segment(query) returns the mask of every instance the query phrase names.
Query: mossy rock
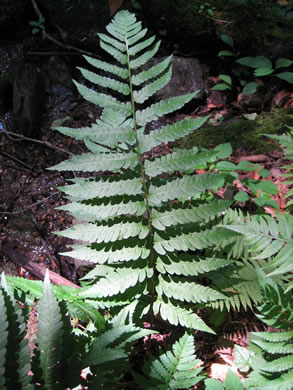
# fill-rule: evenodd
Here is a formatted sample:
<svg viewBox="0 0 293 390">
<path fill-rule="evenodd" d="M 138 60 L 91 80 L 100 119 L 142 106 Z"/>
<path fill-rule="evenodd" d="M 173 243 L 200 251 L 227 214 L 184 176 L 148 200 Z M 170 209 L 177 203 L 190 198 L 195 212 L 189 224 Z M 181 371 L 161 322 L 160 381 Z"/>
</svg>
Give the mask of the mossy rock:
<svg viewBox="0 0 293 390">
<path fill-rule="evenodd" d="M 218 125 L 208 124 L 202 127 L 190 136 L 184 138 L 176 143 L 175 147 L 186 148 L 190 148 L 195 146 L 199 146 L 204 148 L 211 149 L 220 144 L 225 143 L 231 143 L 234 152 L 240 148 L 250 152 L 259 153 L 267 152 L 275 148 L 275 147 L 268 138 L 261 134 L 279 134 L 288 131 L 287 126 L 293 126 L 293 116 L 284 109 L 274 109 L 270 112 L 259 115 L 256 120 L 250 120 L 242 119 L 224 122 Z"/>
</svg>

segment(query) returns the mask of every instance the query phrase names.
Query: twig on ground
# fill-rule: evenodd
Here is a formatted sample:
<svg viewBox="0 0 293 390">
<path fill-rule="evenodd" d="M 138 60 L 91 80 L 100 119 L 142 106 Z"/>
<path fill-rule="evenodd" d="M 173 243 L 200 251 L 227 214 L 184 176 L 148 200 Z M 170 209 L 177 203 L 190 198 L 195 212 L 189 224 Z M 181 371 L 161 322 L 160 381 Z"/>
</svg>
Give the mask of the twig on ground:
<svg viewBox="0 0 293 390">
<path fill-rule="evenodd" d="M 46 202 L 47 200 L 55 195 L 60 194 L 59 190 L 58 192 L 55 192 L 44 199 L 36 202 L 23 209 L 17 211 L 7 212 L 9 211 L 4 212 L 0 212 L 0 214 L 5 215 L 12 215 L 19 214 L 33 207 L 38 205 L 39 204 Z"/>
<path fill-rule="evenodd" d="M 33 168 L 21 160 L 20 160 L 12 155 L 3 151 L 0 150 L 0 153 L 5 156 L 21 165 L 31 171 L 33 170 Z"/>
<path fill-rule="evenodd" d="M 62 152 L 69 155 L 73 155 L 74 154 L 62 148 L 58 147 L 47 141 L 43 141 L 28 137 L 12 132 L 5 130 L 3 130 L 2 133 L 7 135 L 8 136 L 12 136 L 17 137 L 17 139 L 9 137 L 11 139 L 14 141 L 28 141 L 40 144 L 52 149 Z"/>
<path fill-rule="evenodd" d="M 67 50 L 71 50 L 79 53 L 91 56 L 92 57 L 99 58 L 101 57 L 91 52 L 86 51 L 70 45 L 64 44 L 61 42 L 60 42 L 54 38 L 43 29 L 42 31 L 42 35 L 44 39 L 47 39 L 54 43 L 54 44 Z M 40 10 L 39 9 L 37 4 L 35 0 L 31 0 L 32 5 L 36 13 L 39 18 L 40 19 L 44 18 Z"/>
</svg>

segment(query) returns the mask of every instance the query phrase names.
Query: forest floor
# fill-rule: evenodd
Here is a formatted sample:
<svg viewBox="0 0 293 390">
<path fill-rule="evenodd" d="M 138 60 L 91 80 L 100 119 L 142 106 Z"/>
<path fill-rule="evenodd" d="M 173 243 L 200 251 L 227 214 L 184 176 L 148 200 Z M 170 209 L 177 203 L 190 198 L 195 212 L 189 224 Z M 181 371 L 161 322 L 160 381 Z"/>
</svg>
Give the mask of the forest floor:
<svg viewBox="0 0 293 390">
<path fill-rule="evenodd" d="M 78 154 L 85 151 L 82 142 L 70 139 L 55 131 L 51 131 L 48 125 L 43 126 L 37 139 L 25 139 L 12 128 L 8 128 L 9 120 L 7 120 L 5 130 L 10 133 L 1 135 L 0 169 L 1 179 L 0 202 L 0 256 L 1 260 L 0 269 L 8 275 L 19 276 L 32 279 L 42 279 L 46 268 L 50 269 L 56 284 L 78 285 L 78 280 L 85 272 L 85 268 L 58 253 L 69 250 L 70 240 L 53 234 L 72 225 L 72 218 L 56 208 L 67 202 L 57 187 L 65 185 L 66 181 L 73 177 L 73 173 L 63 173 L 45 170 L 50 167 L 69 157 L 71 153 Z M 217 325 L 217 335 L 203 334 L 195 334 L 196 355 L 203 361 L 206 370 L 212 378 L 224 379 L 229 368 L 239 375 L 234 360 L 234 344 L 247 347 L 249 331 L 263 330 L 261 323 L 250 309 L 245 311 L 226 313 Z M 247 152 L 244 147 L 236 151 L 229 159 L 233 162 L 238 162 L 244 159 L 258 163 L 271 173 L 265 179 L 273 182 L 279 187 L 279 193 L 273 197 L 282 210 L 286 205 L 284 196 L 287 190 L 282 184 L 281 167 L 285 163 L 282 158 L 283 153 L 277 147 L 267 153 Z M 68 104 L 64 124 L 69 117 L 82 118 L 74 122 L 75 127 L 90 125 L 84 118 L 94 117 L 93 106 L 81 100 L 76 99 Z M 165 327 L 159 336 L 153 335 L 154 349 L 161 345 L 164 349 L 179 337 L 174 330 Z M 161 145 L 156 151 L 156 156 L 171 152 L 171 145 Z M 257 172 L 239 173 L 240 178 L 249 177 L 253 179 L 259 179 Z M 33 339 L 36 332 L 36 321 L 32 316 L 29 329 Z M 215 118 L 220 110 L 205 107 L 203 111 L 208 112 Z M 143 345 L 139 344 L 132 355 L 134 359 L 140 356 Z M 234 184 L 236 189 L 250 192 L 237 180 Z M 267 213 L 273 214 L 275 209 L 266 206 Z M 46 123 L 50 123 L 50 106 L 46 118 Z M 221 197 L 225 197 L 225 191 L 216 194 Z M 198 174 L 204 173 L 198 170 Z"/>
</svg>

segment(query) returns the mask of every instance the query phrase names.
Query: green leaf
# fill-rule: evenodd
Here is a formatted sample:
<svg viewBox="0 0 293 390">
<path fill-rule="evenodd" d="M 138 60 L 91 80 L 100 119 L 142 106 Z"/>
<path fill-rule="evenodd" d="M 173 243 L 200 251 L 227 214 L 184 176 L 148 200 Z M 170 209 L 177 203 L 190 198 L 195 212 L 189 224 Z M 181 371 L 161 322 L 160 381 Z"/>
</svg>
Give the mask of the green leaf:
<svg viewBox="0 0 293 390">
<path fill-rule="evenodd" d="M 230 76 L 225 74 L 221 74 L 220 73 L 219 78 L 229 85 L 230 87 L 232 84 L 232 80 Z"/>
<path fill-rule="evenodd" d="M 240 379 L 233 373 L 231 369 L 228 369 L 228 372 L 225 381 L 224 380 L 225 388 L 227 390 L 245 390 L 245 389 Z"/>
<path fill-rule="evenodd" d="M 212 87 L 212 90 L 217 91 L 223 91 L 229 89 L 231 89 L 231 86 L 227 84 L 219 83 Z"/>
<path fill-rule="evenodd" d="M 254 76 L 258 77 L 262 76 L 266 76 L 271 74 L 275 71 L 273 69 L 269 68 L 256 68 L 254 72 Z"/>
<path fill-rule="evenodd" d="M 233 163 L 229 161 L 221 161 L 216 164 L 215 169 L 219 170 L 228 171 L 232 171 L 237 170 L 237 166 Z"/>
<path fill-rule="evenodd" d="M 276 62 L 275 70 L 276 69 L 284 67 L 288 67 L 292 65 L 293 63 L 293 61 L 285 58 L 278 58 Z"/>
<path fill-rule="evenodd" d="M 230 143 L 224 143 L 226 144 L 221 144 L 215 147 L 214 151 L 218 152 L 216 154 L 216 155 L 218 159 L 224 159 L 230 157 L 230 156 L 232 153 L 232 148 Z"/>
<path fill-rule="evenodd" d="M 263 191 L 273 195 L 277 195 L 279 192 L 278 186 L 276 185 L 272 182 L 268 180 L 264 181 L 259 182 L 261 183 L 256 184 L 257 189 L 261 189 Z"/>
<path fill-rule="evenodd" d="M 208 390 L 225 390 L 223 384 L 218 380 L 209 378 L 204 381 L 205 385 L 205 389 Z"/>
<path fill-rule="evenodd" d="M 256 82 L 250 82 L 246 84 L 242 91 L 243 95 L 248 95 L 252 94 L 256 92 L 258 87 L 260 86 L 260 84 Z"/>
<path fill-rule="evenodd" d="M 293 84 L 293 72 L 282 72 L 284 73 L 279 73 L 274 75 L 280 79 L 284 80 L 291 84 Z"/>
<path fill-rule="evenodd" d="M 267 57 L 261 56 L 257 56 L 255 57 L 245 57 L 239 58 L 236 62 L 242 65 L 246 65 L 245 66 L 257 69 L 258 68 L 267 68 L 271 69 L 272 67 L 272 63 Z"/>
<path fill-rule="evenodd" d="M 218 55 L 219 57 L 224 56 L 234 56 L 233 52 L 227 50 L 223 50 L 219 52 Z"/>
<path fill-rule="evenodd" d="M 234 347 L 235 357 L 235 364 L 238 369 L 242 372 L 248 372 L 251 367 L 253 367 L 253 359 L 254 353 L 250 351 L 246 348 L 240 346 L 236 344 Z"/>
<path fill-rule="evenodd" d="M 141 51 L 152 44 L 154 42 L 155 38 L 155 36 L 153 36 L 149 38 L 148 39 L 143 41 L 139 43 L 134 46 L 131 46 L 128 51 L 129 55 L 134 56 Z"/>
<path fill-rule="evenodd" d="M 140 56 L 139 56 L 132 60 L 130 60 L 130 68 L 132 69 L 136 69 L 145 64 L 152 58 L 153 58 L 159 49 L 160 45 L 160 41 L 158 41 L 152 48 Z"/>
<path fill-rule="evenodd" d="M 233 39 L 230 35 L 224 34 L 222 34 L 221 37 L 221 39 L 224 43 L 233 48 L 234 47 L 234 43 Z"/>
<path fill-rule="evenodd" d="M 241 202 L 244 202 L 249 200 L 249 194 L 248 196 L 247 192 L 241 191 L 236 194 L 235 193 L 234 200 Z"/>
<path fill-rule="evenodd" d="M 205 286 L 202 286 L 198 284 L 186 282 L 175 282 L 171 280 L 167 282 L 161 277 L 159 277 L 159 283 L 156 287 L 156 291 L 160 296 L 165 295 L 169 298 L 173 298 L 182 302 L 202 303 L 206 303 L 210 301 L 225 299 L 225 296 L 217 291 Z"/>
</svg>

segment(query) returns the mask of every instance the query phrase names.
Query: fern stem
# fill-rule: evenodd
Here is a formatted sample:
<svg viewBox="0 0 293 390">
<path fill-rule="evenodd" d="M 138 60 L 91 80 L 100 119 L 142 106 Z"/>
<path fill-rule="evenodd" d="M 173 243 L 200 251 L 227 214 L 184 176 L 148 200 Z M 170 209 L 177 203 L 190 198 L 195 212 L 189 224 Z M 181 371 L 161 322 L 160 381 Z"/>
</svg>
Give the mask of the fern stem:
<svg viewBox="0 0 293 390">
<path fill-rule="evenodd" d="M 148 242 L 148 246 L 150 249 L 149 266 L 155 270 L 155 262 L 156 258 L 154 248 L 154 234 L 152 230 L 152 211 L 148 201 L 149 195 L 147 183 L 147 179 L 145 173 L 139 141 L 137 135 L 137 128 L 135 102 L 133 93 L 132 72 L 131 74 L 130 59 L 128 41 L 126 36 L 125 42 L 126 46 L 127 62 L 129 83 L 130 91 L 132 112 L 133 122 L 133 130 L 135 134 L 136 142 L 136 151 L 138 156 L 141 173 L 142 182 L 144 190 L 144 200 L 145 204 L 148 223 L 149 237 Z M 155 280 L 154 275 L 150 281 L 150 300 L 151 298 L 150 307 L 150 311 L 151 319 L 150 317 L 151 326 L 155 325 L 154 324 L 154 318 L 153 303 L 154 305 L 156 291 L 155 286 Z"/>
<path fill-rule="evenodd" d="M 127 38 L 125 39 L 127 58 L 127 62 L 129 82 L 130 91 L 133 122 L 133 129 L 135 136 L 136 140 L 137 152 L 141 173 L 142 182 L 144 190 L 145 195 L 144 199 L 146 208 L 148 223 L 148 227 L 150 234 L 151 236 L 152 234 L 151 213 L 151 209 L 149 205 L 148 198 L 149 196 L 146 177 L 144 167 L 142 160 L 142 155 L 140 151 L 140 147 L 139 142 L 137 135 L 137 128 L 135 103 L 133 93 L 132 75 L 130 65 L 130 59 L 128 42 Z"/>
</svg>

